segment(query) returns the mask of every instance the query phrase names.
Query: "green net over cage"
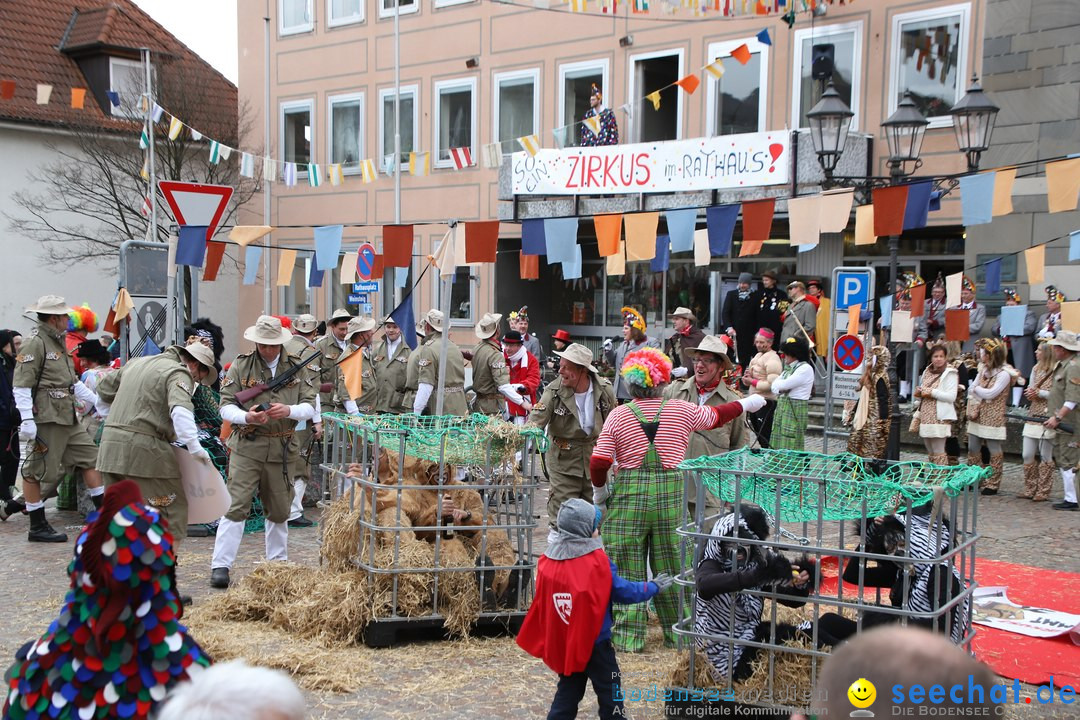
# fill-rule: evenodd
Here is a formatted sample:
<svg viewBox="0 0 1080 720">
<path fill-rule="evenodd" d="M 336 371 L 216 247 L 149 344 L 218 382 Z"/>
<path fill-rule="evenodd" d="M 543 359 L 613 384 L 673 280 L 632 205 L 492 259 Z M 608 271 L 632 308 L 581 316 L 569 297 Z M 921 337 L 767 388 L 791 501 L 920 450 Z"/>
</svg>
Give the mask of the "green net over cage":
<svg viewBox="0 0 1080 720">
<path fill-rule="evenodd" d="M 428 416 L 383 414 L 354 416 L 324 412 L 324 417 L 331 418 L 351 433 L 364 436 L 365 441 L 374 442 L 377 432 L 379 446 L 393 452 L 399 452 L 404 437 L 406 455 L 437 462 L 443 459 L 446 463 L 456 465 L 482 465 L 506 461 L 523 448 L 528 439 L 539 453 L 547 450 L 548 439 L 541 428 L 530 426 L 518 426 L 499 419 L 480 414 L 464 416 Z"/>
<path fill-rule="evenodd" d="M 890 462 L 863 458 L 849 453 L 826 455 L 815 452 L 742 448 L 722 455 L 700 457 L 684 461 L 678 468 L 697 474 L 708 492 L 727 502 L 750 501 L 775 514 L 778 503 L 780 519 L 787 522 L 809 522 L 817 520 L 845 520 L 891 514 L 900 506 L 919 506 L 932 500 L 936 489 L 940 488 L 947 497 L 955 497 L 990 474 L 990 469 L 972 466 L 941 466 L 920 462 Z"/>
</svg>

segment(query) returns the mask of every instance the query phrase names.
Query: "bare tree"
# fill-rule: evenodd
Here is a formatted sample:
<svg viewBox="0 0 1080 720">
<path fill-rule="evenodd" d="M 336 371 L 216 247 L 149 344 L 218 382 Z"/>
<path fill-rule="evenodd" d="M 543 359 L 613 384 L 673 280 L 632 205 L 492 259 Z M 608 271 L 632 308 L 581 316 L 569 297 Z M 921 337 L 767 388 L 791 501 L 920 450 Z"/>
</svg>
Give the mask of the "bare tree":
<svg viewBox="0 0 1080 720">
<path fill-rule="evenodd" d="M 48 144 L 56 158 L 28 174 L 27 189 L 12 194 L 20 214 L 7 216 L 11 230 L 42 244 L 42 263 L 112 260 L 123 241 L 148 237 L 150 221 L 142 212 L 149 184 L 142 176 L 146 154 L 137 142 L 144 123 L 139 116 L 124 124 L 110 119 L 105 125 L 68 126 L 64 139 Z M 239 175 L 240 151 L 214 164 L 209 161 L 209 138 L 236 149 L 250 133 L 250 112 L 245 100 L 235 111 L 222 109 L 222 83 L 195 83 L 182 65 L 160 57 L 154 59 L 159 81 L 156 88 L 157 101 L 171 113 L 204 134 L 202 141 L 193 141 L 187 128 L 173 142 L 167 138 L 168 117 L 154 129 L 156 179 L 233 186 L 234 194 L 221 224 L 230 225 L 238 209 L 260 190 L 262 163 L 258 163 L 254 179 Z M 152 240 L 166 242 L 172 220 L 158 188 L 153 189 L 158 195 L 158 236 Z M 131 116 L 139 115 L 140 96 L 122 97 L 122 107 Z M 247 148 L 261 156 L 261 149 Z M 142 87 L 141 79 L 132 86 Z"/>
</svg>

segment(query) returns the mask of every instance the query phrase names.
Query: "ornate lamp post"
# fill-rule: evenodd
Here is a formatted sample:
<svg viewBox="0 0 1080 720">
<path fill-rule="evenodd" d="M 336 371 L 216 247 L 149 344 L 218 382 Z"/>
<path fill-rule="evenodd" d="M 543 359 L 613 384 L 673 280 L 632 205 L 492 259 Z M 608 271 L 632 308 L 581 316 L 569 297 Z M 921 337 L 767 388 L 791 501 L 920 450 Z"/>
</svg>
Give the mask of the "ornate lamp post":
<svg viewBox="0 0 1080 720">
<path fill-rule="evenodd" d="M 828 189 L 833 183 L 833 173 L 846 144 L 851 121 L 854 114 L 838 93 L 830 79 L 820 101 L 807 113 L 813 144 L 825 176 L 824 186 Z"/>
<path fill-rule="evenodd" d="M 977 76 L 973 76 L 971 85 L 963 98 L 950 111 L 959 150 L 966 155 L 969 173 L 977 171 L 981 154 L 989 148 L 991 138 L 999 108 L 992 102 L 979 85 Z"/>
</svg>

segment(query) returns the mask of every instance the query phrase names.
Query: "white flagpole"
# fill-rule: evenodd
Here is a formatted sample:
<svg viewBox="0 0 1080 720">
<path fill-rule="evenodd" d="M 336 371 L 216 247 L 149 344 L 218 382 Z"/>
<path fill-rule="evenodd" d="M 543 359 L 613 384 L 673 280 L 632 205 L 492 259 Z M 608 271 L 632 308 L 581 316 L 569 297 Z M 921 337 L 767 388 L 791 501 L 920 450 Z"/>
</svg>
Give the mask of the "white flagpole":
<svg viewBox="0 0 1080 720">
<path fill-rule="evenodd" d="M 271 130 L 270 73 L 270 49 L 271 31 L 270 4 L 267 0 L 264 22 L 264 141 L 266 156 L 269 156 L 272 145 L 270 139 Z M 268 237 L 263 255 L 264 273 L 264 305 L 263 314 L 269 315 L 272 311 L 272 298 L 270 244 Z M 271 182 L 263 178 L 263 205 L 264 225 L 270 226 L 271 205 Z"/>
</svg>

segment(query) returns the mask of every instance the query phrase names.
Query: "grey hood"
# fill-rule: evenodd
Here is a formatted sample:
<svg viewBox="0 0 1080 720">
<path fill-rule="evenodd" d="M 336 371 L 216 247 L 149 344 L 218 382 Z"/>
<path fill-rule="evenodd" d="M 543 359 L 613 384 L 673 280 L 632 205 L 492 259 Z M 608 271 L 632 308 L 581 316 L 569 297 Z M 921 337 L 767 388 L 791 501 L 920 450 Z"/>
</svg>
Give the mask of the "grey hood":
<svg viewBox="0 0 1080 720">
<path fill-rule="evenodd" d="M 557 535 L 545 550 L 544 555 L 554 560 L 567 560 L 581 557 L 604 547 L 600 537 L 593 538 L 592 534 L 596 526 L 596 509 L 594 505 L 580 498 L 573 498 L 564 502 L 560 508 L 557 518 Z"/>
</svg>

